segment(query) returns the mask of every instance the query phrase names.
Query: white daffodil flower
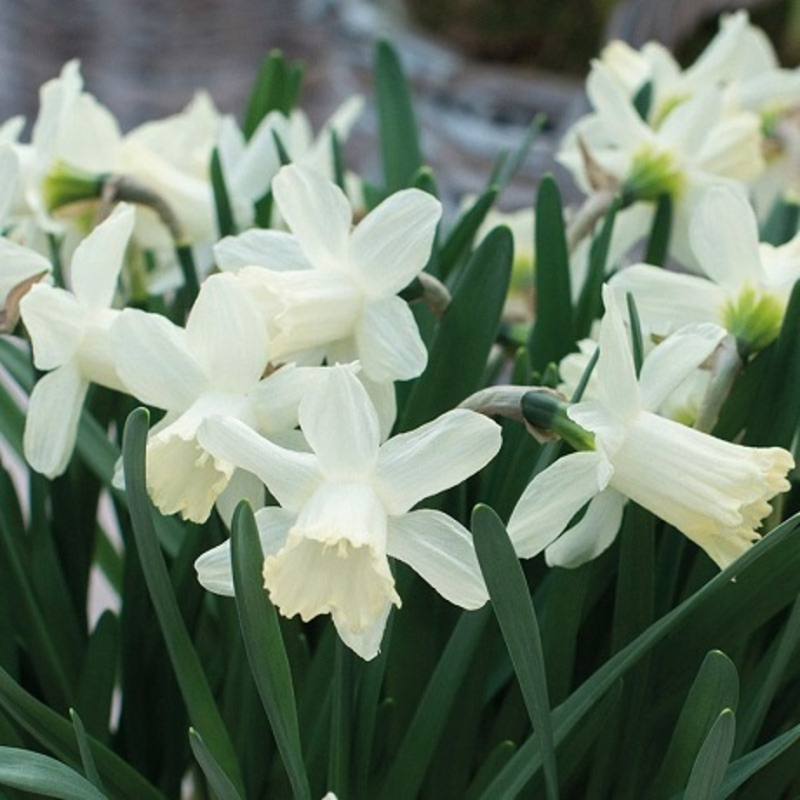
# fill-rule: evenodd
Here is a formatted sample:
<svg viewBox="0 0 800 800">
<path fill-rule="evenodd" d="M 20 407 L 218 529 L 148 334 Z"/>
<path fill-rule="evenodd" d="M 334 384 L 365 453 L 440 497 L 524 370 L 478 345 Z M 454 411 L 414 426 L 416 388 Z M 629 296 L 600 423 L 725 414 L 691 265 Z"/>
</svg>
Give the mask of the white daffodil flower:
<svg viewBox="0 0 800 800">
<path fill-rule="evenodd" d="M 773 70 L 778 66 L 777 58 L 767 36 L 762 30 L 752 25 L 746 11 L 740 11 L 721 17 L 719 31 L 692 65 L 683 69 L 673 55 L 660 43 L 651 41 L 638 50 L 619 40 L 610 42 L 602 51 L 600 60 L 607 68 L 631 99 L 649 83 L 650 100 L 645 116 L 655 128 L 676 107 L 707 85 L 730 87 L 761 73 Z"/>
<path fill-rule="evenodd" d="M 388 560 L 392 556 L 408 564 L 449 601 L 469 610 L 482 606 L 488 598 L 469 533 L 457 522 L 438 510 L 410 510 L 420 500 L 455 485 L 485 466 L 501 445 L 500 427 L 486 417 L 464 409 L 453 410 L 414 431 L 396 436 L 381 446 L 377 416 L 363 386 L 345 366 L 326 368 L 327 380 L 317 383 L 301 400 L 299 422 L 313 453 L 286 450 L 263 438 L 237 420 L 220 418 L 206 421 L 200 429 L 200 442 L 211 452 L 259 476 L 281 505 L 259 510 L 256 515 L 264 552 L 264 583 L 273 602 L 287 618 L 299 614 L 304 621 L 329 612 L 342 640 L 365 660 L 377 655 L 390 607 L 401 605 Z M 234 592 L 228 542 L 202 555 L 196 563 L 200 582 L 210 591 L 230 596 Z"/>
<path fill-rule="evenodd" d="M 333 140 L 334 134 L 340 144 L 344 143 L 363 105 L 363 98 L 355 96 L 345 101 L 322 127 L 316 138 L 307 117 L 302 110 L 294 109 L 288 117 L 276 110 L 267 114 L 247 141 L 233 117 L 225 117 L 220 126 L 217 145 L 228 192 L 238 226 L 243 229 L 249 227 L 253 220 L 253 204 L 266 194 L 274 177 L 282 164 L 276 141 L 276 137 L 292 163 L 311 169 L 329 180 L 334 180 L 335 174 L 333 162 Z"/>
<path fill-rule="evenodd" d="M 84 239 L 75 251 L 70 268 L 71 291 L 40 283 L 33 286 L 20 302 L 21 316 L 31 338 L 35 367 L 48 372 L 36 384 L 30 397 L 24 435 L 25 456 L 32 468 L 51 478 L 63 473 L 73 451 L 79 418 L 88 385 L 93 382 L 113 389 L 126 390 L 116 371 L 110 343 L 110 328 L 119 312 L 111 309 L 126 249 L 134 224 L 134 209 L 122 204 Z"/>
<path fill-rule="evenodd" d="M 434 197 L 413 188 L 393 194 L 352 229 L 352 211 L 344 193 L 334 184 L 302 166 L 289 165 L 281 169 L 273 182 L 274 199 L 293 234 L 276 231 L 252 231 L 222 240 L 214 249 L 221 269 L 235 270 L 261 303 L 268 328 L 274 361 L 304 359 L 310 351 L 319 360 L 326 357 L 329 363 L 360 361 L 365 378 L 377 384 L 417 377 L 427 364 L 427 353 L 410 309 L 396 294 L 417 276 L 428 261 L 442 206 Z"/>
<path fill-rule="evenodd" d="M 776 338 L 780 330 L 790 292 L 800 273 L 800 235 L 779 248 L 760 242 L 755 213 L 743 195 L 730 187 L 719 185 L 708 190 L 700 203 L 689 232 L 689 241 L 697 262 L 706 277 L 682 274 L 645 264 L 632 265 L 612 276 L 610 284 L 619 297 L 632 293 L 644 328 L 658 335 L 665 335 L 684 324 L 699 322 L 715 322 L 735 335 L 743 351 L 753 352 L 763 348 Z"/>
<path fill-rule="evenodd" d="M 204 522 L 233 475 L 234 464 L 211 456 L 197 440 L 197 431 L 204 419 L 214 415 L 231 416 L 266 433 L 294 428 L 297 423 L 297 406 L 315 371 L 287 366 L 263 378 L 269 358 L 262 321 L 240 284 L 229 275 L 210 276 L 204 283 L 183 329 L 159 315 L 128 308 L 120 314 L 111 332 L 117 368 L 130 393 L 146 404 L 168 411 L 165 416 L 150 432 L 146 454 L 148 490 L 154 503 L 165 515 L 179 512 L 185 519 Z"/>
<path fill-rule="evenodd" d="M 562 458 L 536 476 L 523 493 L 509 520 L 508 530 L 519 556 L 528 558 L 544 550 L 547 563 L 573 568 L 601 554 L 613 541 L 619 529 L 628 497 L 670 524 L 696 543 L 723 569 L 759 539 L 756 529 L 771 511 L 769 500 L 790 487 L 785 475 L 795 464 L 791 454 L 781 448 L 750 448 L 724 441 L 652 413 L 696 364 L 696 353 L 684 361 L 680 349 L 645 362 L 638 381 L 623 321 L 611 291 L 604 288 L 606 311 L 601 327 L 599 360 L 597 366 L 597 398 L 571 406 L 566 412 L 570 421 L 594 439 L 594 449 L 576 452 Z M 571 519 L 589 503 L 581 520 L 568 529 Z"/>
<path fill-rule="evenodd" d="M 649 372 L 673 370 L 678 369 L 685 377 L 677 383 L 669 394 L 662 398 L 658 407 L 652 407 L 647 410 L 691 426 L 700 411 L 711 377 L 710 370 L 704 367 L 726 335 L 725 329 L 712 323 L 698 323 L 682 327 L 657 344 L 648 336 L 643 341 Z M 558 389 L 567 399 L 573 396 L 599 346 L 595 339 L 584 339 L 578 343 L 579 351 L 566 355 L 559 364 L 560 383 Z M 598 398 L 599 382 L 596 368 L 590 375 L 580 400 L 593 400 Z"/>
<path fill-rule="evenodd" d="M 764 169 L 760 120 L 756 114 L 742 110 L 731 109 L 722 88 L 713 84 L 704 85 L 675 107 L 655 126 L 643 119 L 629 96 L 602 63 L 594 62 L 587 83 L 587 92 L 594 112 L 577 122 L 565 138 L 558 159 L 588 194 L 594 190 L 592 173 L 602 173 L 605 182 L 616 186 L 633 201 L 651 201 L 668 194 L 672 201 L 673 220 L 671 251 L 688 266 L 693 266 L 688 245 L 688 228 L 696 206 L 704 190 L 713 184 L 726 182 L 736 185 L 754 180 Z M 591 171 L 587 162 L 587 153 L 592 163 Z"/>
</svg>

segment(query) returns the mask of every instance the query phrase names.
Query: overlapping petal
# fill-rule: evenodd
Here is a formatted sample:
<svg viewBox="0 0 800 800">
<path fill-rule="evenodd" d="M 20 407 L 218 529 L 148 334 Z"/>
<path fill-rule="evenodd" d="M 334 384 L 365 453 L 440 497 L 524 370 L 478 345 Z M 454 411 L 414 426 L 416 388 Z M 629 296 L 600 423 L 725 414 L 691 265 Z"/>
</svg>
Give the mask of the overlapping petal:
<svg viewBox="0 0 800 800">
<path fill-rule="evenodd" d="M 376 484 L 390 514 L 395 516 L 406 512 L 422 499 L 436 494 L 459 483 L 485 466 L 498 451 L 501 445 L 501 434 L 499 426 L 487 417 L 465 409 L 455 409 L 412 431 L 395 436 L 381 447 L 376 468 Z"/>
<path fill-rule="evenodd" d="M 280 170 L 273 181 L 273 194 L 280 211 L 309 261 L 318 269 L 340 269 L 347 263 L 352 211 L 345 194 L 336 186 L 311 170 L 294 165 L 287 165 Z"/>
<path fill-rule="evenodd" d="M 320 467 L 326 476 L 342 480 L 363 478 L 371 473 L 377 458 L 380 441 L 380 429 L 376 412 L 364 388 L 347 367 L 337 366 L 328 369 L 326 377 L 306 394 L 300 405 L 299 420 L 308 441 L 319 461 Z"/>
<path fill-rule="evenodd" d="M 427 364 L 427 351 L 412 313 L 405 301 L 396 296 L 389 296 L 365 304 L 355 332 L 356 347 L 363 370 L 370 379 L 376 382 L 413 379 L 423 372 Z"/>
<path fill-rule="evenodd" d="M 186 409 L 208 385 L 208 379 L 202 367 L 195 359 L 189 350 L 186 332 L 161 316 L 134 309 L 126 309 L 120 313 L 111 330 L 112 340 L 116 355 L 117 370 L 122 380 L 136 397 L 143 402 L 163 409 Z"/>
<path fill-rule="evenodd" d="M 466 609 L 480 608 L 488 599 L 488 592 L 477 560 L 471 535 L 464 527 L 450 517 L 439 511 L 423 509 L 390 519 L 389 534 L 387 546 L 388 554 L 409 565 L 442 596 L 453 604 Z"/>
<path fill-rule="evenodd" d="M 128 241 L 132 232 L 135 221 L 135 212 L 132 206 L 121 203 L 110 216 L 93 230 L 91 234 L 81 241 L 73 256 L 71 266 L 71 281 L 73 292 L 87 307 L 97 309 L 108 308 L 113 300 Z"/>
<path fill-rule="evenodd" d="M 278 446 L 258 434 L 239 420 L 221 417 L 204 420 L 198 431 L 198 439 L 203 448 L 216 456 L 258 476 L 283 507 L 295 511 L 307 500 L 322 480 L 316 458 L 311 454 L 292 451 Z"/>
<path fill-rule="evenodd" d="M 384 296 L 394 294 L 406 287 L 423 268 L 429 259 L 435 233 L 441 214 L 441 203 L 431 195 L 418 189 L 406 189 L 392 195 L 367 215 L 354 230 L 350 245 L 350 260 L 358 275 L 358 279 L 369 296 Z"/>
<path fill-rule="evenodd" d="M 561 458 L 534 478 L 522 494 L 509 520 L 508 533 L 518 555 L 522 558 L 529 558 L 538 554 L 554 541 L 566 528 L 574 515 L 596 495 L 607 486 L 611 473 L 603 456 L 595 451 L 574 453 Z"/>
<path fill-rule="evenodd" d="M 614 541 L 621 525 L 623 512 L 628 498 L 611 488 L 607 488 L 590 500 L 582 519 L 568 529 L 545 549 L 545 559 L 548 565 L 569 568 L 574 568 L 601 555 Z"/>
<path fill-rule="evenodd" d="M 23 443 L 26 460 L 34 470 L 50 478 L 62 474 L 66 468 L 74 448 L 80 416 L 88 385 L 74 365 L 66 364 L 39 378 L 30 396 L 26 418 Z"/>
</svg>

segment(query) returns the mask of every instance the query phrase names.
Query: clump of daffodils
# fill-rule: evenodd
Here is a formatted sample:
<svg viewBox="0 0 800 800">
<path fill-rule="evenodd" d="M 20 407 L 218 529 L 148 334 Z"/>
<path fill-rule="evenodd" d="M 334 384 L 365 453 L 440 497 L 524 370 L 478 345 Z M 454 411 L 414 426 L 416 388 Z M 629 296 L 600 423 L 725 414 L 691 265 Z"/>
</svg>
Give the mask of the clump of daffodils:
<svg viewBox="0 0 800 800">
<path fill-rule="evenodd" d="M 508 364 L 480 364 L 492 382 L 458 408 L 448 407 L 410 431 L 399 407 L 443 361 L 428 355 L 448 335 L 446 303 L 438 320 L 410 308 L 408 288 L 442 279 L 457 296 L 466 267 L 455 260 L 450 276 L 437 274 L 446 228 L 441 201 L 419 187 L 353 200 L 339 151 L 363 105 L 358 97 L 346 103 L 315 136 L 301 111 L 272 110 L 247 134 L 200 92 L 181 113 L 123 134 L 110 111 L 86 91 L 76 61 L 45 85 L 30 142 L 22 142 L 18 121 L 0 127 L 0 295 L 4 304 L 3 330 L 26 337 L 39 377 L 28 401 L 23 450 L 31 467 L 51 479 L 67 472 L 91 385 L 127 395 L 159 412 L 146 444 L 146 484 L 158 511 L 200 524 L 245 496 L 258 497 L 256 516 L 263 551 L 262 584 L 280 613 L 306 621 L 329 614 L 342 641 L 365 660 L 378 655 L 390 612 L 402 604 L 393 564 L 402 561 L 450 602 L 466 610 L 481 607 L 489 597 L 465 520 L 466 506 L 491 484 L 476 478 L 502 450 L 504 434 L 488 414 L 508 415 L 543 439 L 560 437 L 572 449 L 533 477 L 509 505 L 508 533 L 520 559 L 543 554 L 549 566 L 576 567 L 602 554 L 614 542 L 630 499 L 694 541 L 722 569 L 757 542 L 777 496 L 788 490 L 794 456 L 782 447 L 750 448 L 709 434 L 738 372 L 778 340 L 800 270 L 800 234 L 770 245 L 759 231 L 765 203 L 790 200 L 798 191 L 800 81 L 795 71 L 781 70 L 765 39 L 741 12 L 727 18 L 705 54 L 684 70 L 657 44 L 637 50 L 612 42 L 593 65 L 586 87 L 592 110 L 566 135 L 558 154 L 588 197 L 582 209 L 568 213 L 572 307 L 578 315 L 595 306 L 595 338 L 571 343 L 546 392 L 527 385 L 510 390 L 495 385 Z M 534 270 L 550 269 L 547 253 L 536 253 L 532 208 L 508 217 L 493 213 L 470 230 L 477 243 L 496 225 L 519 223 L 511 293 L 525 296 L 521 325 L 537 325 Z M 655 206 L 666 198 L 671 212 L 670 254 L 680 270 L 624 261 L 631 245 L 648 237 Z M 223 541 L 195 562 L 200 583 L 218 595 L 234 594 L 230 541 Z M 587 274 L 598 243 L 587 238 L 597 221 L 619 206 L 603 273 Z M 462 519 L 436 508 L 448 490 L 462 491 Z M 639 365 L 631 349 L 631 332 L 644 337 Z M 514 368 L 526 379 L 526 352 Z M 730 351 L 737 368 L 719 368 Z"/>
</svg>

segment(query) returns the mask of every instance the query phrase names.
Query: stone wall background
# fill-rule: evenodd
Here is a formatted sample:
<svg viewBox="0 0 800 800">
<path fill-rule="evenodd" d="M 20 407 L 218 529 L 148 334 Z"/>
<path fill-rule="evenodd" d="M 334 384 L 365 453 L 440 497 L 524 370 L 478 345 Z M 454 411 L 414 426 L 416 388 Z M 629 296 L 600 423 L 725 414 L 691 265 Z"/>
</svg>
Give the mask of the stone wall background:
<svg viewBox="0 0 800 800">
<path fill-rule="evenodd" d="M 356 91 L 370 97 L 372 46 L 375 36 L 388 35 L 396 45 L 414 85 L 426 157 L 436 173 L 446 198 L 455 201 L 464 193 L 479 191 L 498 152 L 516 145 L 536 112 L 545 112 L 550 122 L 504 200 L 509 207 L 530 201 L 536 178 L 552 166 L 552 151 L 561 132 L 583 109 L 581 78 L 547 74 L 532 68 L 474 61 L 404 23 L 402 0 L 23 0 L 0 0 L 0 120 L 19 113 L 34 118 L 38 105 L 37 88 L 71 58 L 80 57 L 87 88 L 111 109 L 125 128 L 179 110 L 199 87 L 207 87 L 220 109 L 238 114 L 244 107 L 251 80 L 263 56 L 274 47 L 307 64 L 301 103 L 317 126 L 345 98 Z M 600 41 L 615 35 L 637 44 L 654 37 L 671 45 L 696 27 L 700 21 L 725 9 L 759 5 L 764 1 L 686 0 L 626 0 L 619 2 Z M 368 176 L 377 172 L 373 114 L 369 104 L 348 146 L 348 162 Z"/>
</svg>

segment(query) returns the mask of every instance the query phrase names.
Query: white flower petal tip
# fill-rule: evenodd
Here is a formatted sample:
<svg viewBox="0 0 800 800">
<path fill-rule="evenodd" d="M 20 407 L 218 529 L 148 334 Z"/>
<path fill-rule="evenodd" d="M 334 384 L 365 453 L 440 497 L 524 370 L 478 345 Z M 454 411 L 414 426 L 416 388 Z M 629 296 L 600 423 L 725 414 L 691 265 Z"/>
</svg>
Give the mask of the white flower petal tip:
<svg viewBox="0 0 800 800">
<path fill-rule="evenodd" d="M 234 596 L 234 589 L 231 559 L 231 551 L 230 542 L 226 541 L 212 549 L 207 551 L 197 558 L 194 565 L 197 573 L 198 582 L 207 590 L 213 593 L 225 596 Z"/>
</svg>

